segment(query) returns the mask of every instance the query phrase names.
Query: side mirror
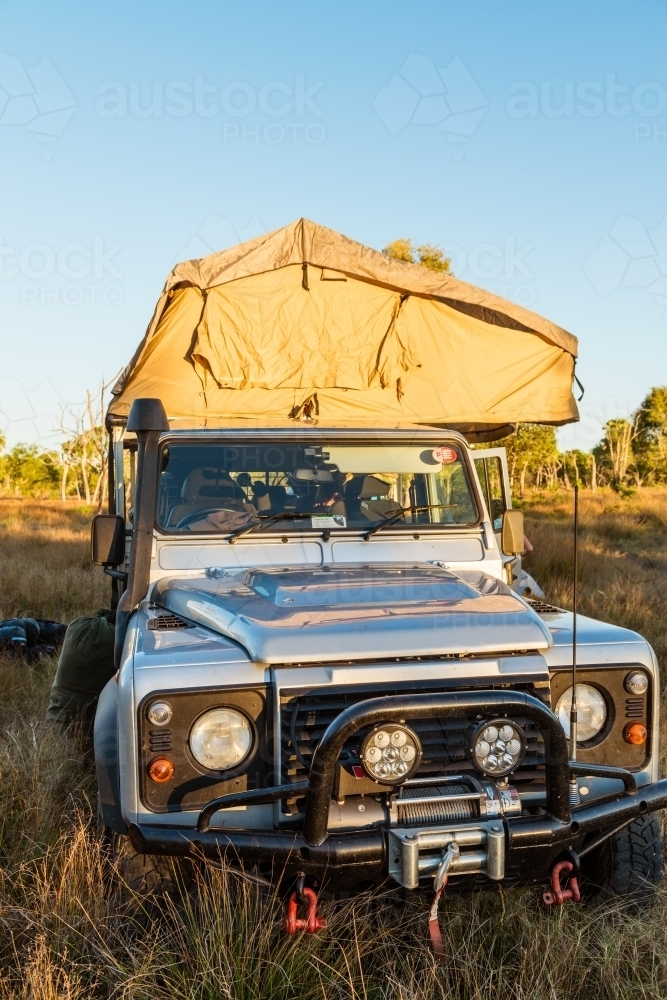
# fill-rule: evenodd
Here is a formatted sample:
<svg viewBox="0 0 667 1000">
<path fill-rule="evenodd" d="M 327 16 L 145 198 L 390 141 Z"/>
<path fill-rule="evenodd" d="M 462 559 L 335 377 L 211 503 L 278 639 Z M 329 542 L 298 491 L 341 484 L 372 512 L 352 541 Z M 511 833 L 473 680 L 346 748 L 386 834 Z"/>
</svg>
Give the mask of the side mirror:
<svg viewBox="0 0 667 1000">
<path fill-rule="evenodd" d="M 110 515 L 98 514 L 93 517 L 91 528 L 91 559 L 94 564 L 106 566 L 119 566 L 125 561 L 125 520 L 119 515 Z"/>
<path fill-rule="evenodd" d="M 501 550 L 504 555 L 518 555 L 524 551 L 524 522 L 522 510 L 507 510 L 503 515 L 501 533 Z"/>
</svg>

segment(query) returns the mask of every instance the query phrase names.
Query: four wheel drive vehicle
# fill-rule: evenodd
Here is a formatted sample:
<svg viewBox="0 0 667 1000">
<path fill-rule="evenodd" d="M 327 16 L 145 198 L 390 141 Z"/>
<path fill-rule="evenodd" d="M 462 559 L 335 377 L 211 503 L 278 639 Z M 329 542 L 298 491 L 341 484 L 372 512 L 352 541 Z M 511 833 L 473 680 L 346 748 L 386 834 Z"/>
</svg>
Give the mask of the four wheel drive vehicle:
<svg viewBox="0 0 667 1000">
<path fill-rule="evenodd" d="M 119 383 L 109 413 L 112 510 L 93 521 L 93 560 L 105 566 L 116 586 L 116 676 L 101 693 L 94 726 L 101 815 L 127 855 L 221 856 L 256 864 L 266 877 L 350 890 L 390 880 L 412 890 L 451 883 L 461 888 L 552 879 L 551 901 L 563 901 L 560 873 L 576 877 L 580 865 L 596 891 L 640 896 L 661 877 L 662 845 L 655 813 L 667 805 L 667 781 L 658 781 L 658 668 L 649 643 L 632 631 L 578 616 L 576 747 L 570 737 L 574 616 L 547 604 L 522 599 L 512 588 L 523 539 L 522 516 L 510 507 L 503 451 L 480 456 L 467 442 L 505 431 L 507 417 L 564 422 L 573 417 L 571 335 L 483 291 L 397 263 L 304 221 L 250 244 L 175 268 L 143 344 Z M 513 405 L 505 410 L 488 385 L 473 393 L 474 343 L 481 344 L 492 326 L 496 369 L 504 358 L 512 371 L 499 374 Z M 388 339 L 396 334 L 401 386 L 376 377 Z M 443 340 L 456 361 L 458 376 L 426 364 Z M 269 327 L 283 354 L 250 352 L 250 334 L 260 343 Z M 440 422 L 432 411 L 428 385 L 451 410 Z M 328 369 L 312 361 L 328 335 Z M 510 360 L 517 337 L 530 361 Z M 387 416 L 369 416 L 386 397 Z M 281 323 L 292 331 L 281 343 Z"/>
</svg>

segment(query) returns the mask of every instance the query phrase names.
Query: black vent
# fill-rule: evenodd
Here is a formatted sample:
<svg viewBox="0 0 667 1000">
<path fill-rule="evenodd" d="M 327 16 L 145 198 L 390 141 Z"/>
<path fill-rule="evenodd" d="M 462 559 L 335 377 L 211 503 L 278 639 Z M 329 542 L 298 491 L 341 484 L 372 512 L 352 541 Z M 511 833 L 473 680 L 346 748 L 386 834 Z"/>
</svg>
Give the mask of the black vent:
<svg viewBox="0 0 667 1000">
<path fill-rule="evenodd" d="M 172 750 L 172 731 L 169 729 L 155 729 L 149 731 L 149 748 L 151 753 L 160 753 L 167 752 Z"/>
<path fill-rule="evenodd" d="M 192 624 L 187 622 L 176 615 L 172 614 L 161 614 L 148 620 L 148 630 L 169 630 L 195 627 Z"/>
<path fill-rule="evenodd" d="M 281 699 L 281 755 L 282 781 L 288 783 L 302 780 L 307 777 L 314 751 L 329 724 L 343 711 L 351 705 L 374 696 L 401 695 L 401 690 L 375 690 L 371 692 L 332 692 L 297 695 L 283 695 Z M 409 725 L 417 734 L 423 747 L 423 758 L 417 774 L 421 777 L 452 774 L 476 773 L 466 753 L 466 744 L 474 725 L 474 719 L 440 719 L 411 720 Z M 527 753 L 520 770 L 511 780 L 529 780 L 543 777 L 544 745 L 538 727 L 528 720 L 516 719 L 526 733 Z M 350 766 L 359 764 L 359 748 L 366 731 L 362 730 L 347 742 L 340 755 L 340 763 Z"/>
<path fill-rule="evenodd" d="M 539 614 L 563 613 L 563 609 L 558 608 L 538 599 L 526 599 L 531 608 Z"/>
<path fill-rule="evenodd" d="M 641 719 L 644 715 L 644 700 L 642 697 L 626 698 L 626 708 L 625 717 L 628 719 Z"/>
</svg>

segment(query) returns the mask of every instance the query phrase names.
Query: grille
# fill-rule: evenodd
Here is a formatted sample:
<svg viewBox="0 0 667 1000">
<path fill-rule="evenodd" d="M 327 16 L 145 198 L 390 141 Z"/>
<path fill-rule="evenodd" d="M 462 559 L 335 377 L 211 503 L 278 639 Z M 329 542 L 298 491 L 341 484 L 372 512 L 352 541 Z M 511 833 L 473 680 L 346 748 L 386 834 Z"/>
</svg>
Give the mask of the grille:
<svg viewBox="0 0 667 1000">
<path fill-rule="evenodd" d="M 176 615 L 172 614 L 161 614 L 148 620 L 148 630 L 169 630 L 195 627 L 192 624 L 185 621 Z"/>
<path fill-rule="evenodd" d="M 371 691 L 355 692 L 349 691 L 281 694 L 281 765 L 283 782 L 288 783 L 304 780 L 307 776 L 314 751 L 328 726 L 339 714 L 351 705 L 371 697 L 404 694 L 404 690 L 375 689 Z M 423 757 L 416 776 L 424 777 L 454 774 L 476 774 L 475 769 L 466 753 L 466 745 L 473 727 L 473 719 L 435 719 L 411 720 L 409 726 L 419 737 L 423 750 Z M 541 777 L 544 763 L 544 744 L 538 727 L 529 720 L 517 718 L 526 735 L 527 753 L 520 769 L 513 775 L 512 780 L 529 780 Z M 360 765 L 359 749 L 367 728 L 355 734 L 344 746 L 339 759 L 344 766 Z"/>
<path fill-rule="evenodd" d="M 539 614 L 558 613 L 562 613 L 562 609 L 558 608 L 538 599 L 526 599 L 531 608 Z"/>
<path fill-rule="evenodd" d="M 172 731 L 169 729 L 149 730 L 149 748 L 152 753 L 167 752 L 172 750 Z"/>
<path fill-rule="evenodd" d="M 641 719 L 644 714 L 644 701 L 643 697 L 626 698 L 626 708 L 625 717 L 628 719 Z"/>
</svg>

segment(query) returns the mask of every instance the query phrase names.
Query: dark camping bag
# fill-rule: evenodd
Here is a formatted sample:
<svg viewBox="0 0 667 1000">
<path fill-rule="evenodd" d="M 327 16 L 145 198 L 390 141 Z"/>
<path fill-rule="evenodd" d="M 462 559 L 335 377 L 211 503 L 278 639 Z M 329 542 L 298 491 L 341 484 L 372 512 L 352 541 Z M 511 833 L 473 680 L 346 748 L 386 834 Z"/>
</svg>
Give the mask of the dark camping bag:
<svg viewBox="0 0 667 1000">
<path fill-rule="evenodd" d="M 81 720 L 91 722 L 100 692 L 115 672 L 114 657 L 114 631 L 115 613 L 104 609 L 98 611 L 96 615 L 77 618 L 68 626 L 51 691 L 50 703 L 47 712 L 47 720 L 65 723 Z"/>
</svg>

